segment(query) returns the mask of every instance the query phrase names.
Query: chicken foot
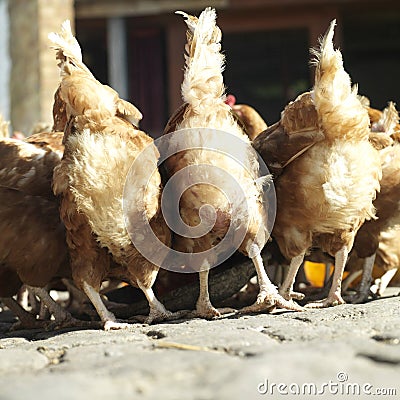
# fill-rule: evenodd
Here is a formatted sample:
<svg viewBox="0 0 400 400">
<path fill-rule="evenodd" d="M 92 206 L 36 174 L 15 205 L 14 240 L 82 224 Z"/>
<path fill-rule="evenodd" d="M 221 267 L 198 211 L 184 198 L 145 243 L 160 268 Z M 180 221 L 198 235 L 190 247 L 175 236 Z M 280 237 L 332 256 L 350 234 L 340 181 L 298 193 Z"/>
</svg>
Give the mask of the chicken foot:
<svg viewBox="0 0 400 400">
<path fill-rule="evenodd" d="M 52 299 L 50 295 L 46 289 L 35 287 L 29 286 L 28 289 L 36 296 L 41 300 L 41 304 L 45 304 L 49 311 L 54 317 L 56 322 L 60 322 L 65 321 L 70 318 L 72 318 L 71 315 Z M 42 306 L 40 311 L 42 313 Z"/>
<path fill-rule="evenodd" d="M 330 290 L 326 299 L 312 303 L 308 303 L 305 307 L 310 308 L 324 308 L 341 304 L 345 303 L 341 295 L 341 286 L 342 278 L 346 263 L 349 252 L 347 246 L 346 245 L 335 254 L 335 267 L 333 276 L 332 283 Z"/>
<path fill-rule="evenodd" d="M 364 260 L 362 275 L 361 281 L 358 289 L 355 295 L 346 296 L 346 301 L 355 304 L 361 303 L 367 300 L 370 293 L 370 289 L 372 280 L 372 272 L 375 260 L 376 254 L 375 252 L 373 255 L 366 258 Z"/>
<path fill-rule="evenodd" d="M 28 288 L 33 294 L 39 298 L 41 302 L 47 307 L 50 313 L 54 316 L 54 321 L 49 321 L 49 329 L 56 327 L 56 328 L 79 327 L 97 328 L 98 326 L 97 322 L 87 321 L 82 321 L 75 318 L 67 311 L 56 302 L 45 289 L 36 287 L 28 286 Z"/>
<path fill-rule="evenodd" d="M 249 313 L 263 311 L 268 311 L 276 307 L 294 311 L 301 311 L 304 309 L 292 301 L 289 301 L 283 298 L 279 293 L 276 287 L 269 279 L 264 267 L 260 249 L 256 244 L 250 244 L 248 251 L 249 256 L 253 262 L 257 273 L 260 290 L 255 303 L 247 307 L 241 308 L 240 313 Z"/>
<path fill-rule="evenodd" d="M 170 320 L 175 320 L 181 318 L 189 312 L 185 310 L 174 312 L 172 312 L 166 309 L 164 305 L 157 299 L 152 288 L 148 288 L 143 285 L 139 282 L 136 282 L 145 295 L 149 304 L 150 310 L 149 315 L 145 318 L 143 322 L 147 324 L 151 324 L 155 322 L 158 322 Z M 135 319 L 141 320 L 140 316 L 134 316 Z"/>
<path fill-rule="evenodd" d="M 196 309 L 193 313 L 193 316 L 207 319 L 211 319 L 218 318 L 227 313 L 235 312 L 237 311 L 231 308 L 226 308 L 216 309 L 212 304 L 210 300 L 208 287 L 209 269 L 210 265 L 206 260 L 201 267 L 205 267 L 206 269 L 199 271 L 199 295 L 198 299 L 196 303 Z"/>
</svg>

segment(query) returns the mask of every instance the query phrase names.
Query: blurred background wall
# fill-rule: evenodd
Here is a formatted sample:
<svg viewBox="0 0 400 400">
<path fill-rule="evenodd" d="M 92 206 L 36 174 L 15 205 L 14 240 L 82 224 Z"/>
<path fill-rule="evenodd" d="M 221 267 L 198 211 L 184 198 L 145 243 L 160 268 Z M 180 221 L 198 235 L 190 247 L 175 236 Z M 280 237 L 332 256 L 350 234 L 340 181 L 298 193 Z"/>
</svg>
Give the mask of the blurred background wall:
<svg viewBox="0 0 400 400">
<path fill-rule="evenodd" d="M 180 90 L 183 74 L 183 51 L 185 40 L 185 26 L 181 16 L 174 15 L 173 11 L 182 10 L 198 14 L 205 6 L 215 6 L 218 12 L 218 21 L 223 33 L 222 47 L 226 55 L 225 81 L 228 93 L 233 93 L 239 102 L 254 105 L 270 125 L 278 120 L 283 107 L 298 94 L 312 87 L 312 70 L 309 66 L 309 47 L 317 45 L 318 37 L 324 33 L 333 17 L 337 19 L 335 42 L 343 52 L 346 70 L 350 73 L 353 82 L 359 84 L 359 92 L 370 97 L 372 106 L 383 109 L 389 100 L 400 102 L 400 2 L 391 0 L 127 0 L 11 0 L 0 0 L 0 39 L 1 93 L 0 112 L 7 114 L 9 105 L 13 128 L 28 132 L 32 125 L 40 120 L 51 122 L 51 104 L 58 77 L 54 53 L 48 48 L 47 33 L 59 29 L 62 21 L 69 17 L 75 22 L 77 37 L 82 46 L 84 60 L 99 80 L 117 89 L 123 97 L 135 103 L 145 115 L 141 127 L 155 137 L 159 136 L 169 115 L 181 103 Z M 10 42 L 10 55 L 3 61 L 8 31 Z M 7 66 L 11 59 L 12 68 L 8 78 Z M 9 79 L 9 104 L 5 88 Z M 9 28 L 1 22 L 9 17 Z"/>
<path fill-rule="evenodd" d="M 8 21 L 7 0 L 0 0 L 0 111 L 3 115 L 6 120 L 9 120 L 9 89 L 8 91 L 10 68 L 10 60 L 8 50 L 8 46 L 9 28 Z"/>
</svg>

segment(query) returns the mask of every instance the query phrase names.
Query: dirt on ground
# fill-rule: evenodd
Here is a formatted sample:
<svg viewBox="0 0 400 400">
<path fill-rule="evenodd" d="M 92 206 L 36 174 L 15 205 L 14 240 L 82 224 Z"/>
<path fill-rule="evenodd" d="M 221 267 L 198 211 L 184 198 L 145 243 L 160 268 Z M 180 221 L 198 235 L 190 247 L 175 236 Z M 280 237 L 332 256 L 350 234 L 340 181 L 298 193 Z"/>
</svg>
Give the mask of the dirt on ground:
<svg viewBox="0 0 400 400">
<path fill-rule="evenodd" d="M 284 399 L 337 399 L 400 398 L 400 288 L 391 288 L 384 298 L 357 305 L 347 304 L 326 309 L 292 312 L 276 311 L 270 314 L 248 315 L 235 315 L 212 321 L 193 319 L 153 325 L 133 324 L 130 330 L 106 332 L 99 330 L 62 330 L 49 332 L 37 330 L 8 332 L 14 320 L 8 311 L 0 313 L 0 400 L 53 400 L 108 399 L 129 400 L 138 398 L 171 400 L 186 399 L 259 399 L 263 398 Z"/>
</svg>

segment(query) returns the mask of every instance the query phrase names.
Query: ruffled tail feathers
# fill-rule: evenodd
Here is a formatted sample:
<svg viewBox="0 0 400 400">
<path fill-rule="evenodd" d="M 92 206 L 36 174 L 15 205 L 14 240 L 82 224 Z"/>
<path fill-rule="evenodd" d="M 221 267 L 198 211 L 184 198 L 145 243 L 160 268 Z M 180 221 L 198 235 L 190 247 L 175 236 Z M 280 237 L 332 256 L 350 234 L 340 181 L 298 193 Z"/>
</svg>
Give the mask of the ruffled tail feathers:
<svg viewBox="0 0 400 400">
<path fill-rule="evenodd" d="M 56 59 L 60 60 L 59 65 L 61 72 L 68 72 L 67 65 L 83 70 L 92 75 L 90 71 L 82 61 L 82 54 L 80 46 L 78 42 L 74 36 L 72 32 L 71 25 L 69 20 L 65 20 L 62 25 L 60 33 L 51 32 L 48 36 L 53 45 L 51 47 L 56 50 Z"/>
<path fill-rule="evenodd" d="M 342 55 L 339 49 L 335 50 L 333 43 L 334 29 L 337 21 L 333 19 L 326 33 L 320 41 L 320 47 L 317 49 L 312 49 L 311 53 L 314 57 L 311 63 L 315 65 L 315 82 L 312 95 L 322 129 L 326 137 L 332 139 L 339 138 L 343 138 L 359 140 L 366 140 L 369 135 L 369 119 L 367 111 L 362 105 L 357 95 L 357 85 L 351 86 L 351 80 L 349 75 L 344 69 Z"/>
<path fill-rule="evenodd" d="M 221 45 L 220 43 L 222 35 L 220 30 L 216 23 L 216 13 L 215 9 L 208 7 L 197 18 L 180 11 L 176 13 L 183 16 L 188 27 L 187 31 L 186 58 L 184 78 L 181 88 L 182 98 L 197 115 L 207 115 L 216 105 L 221 106 L 225 106 L 224 102 L 225 98 L 225 88 L 222 75 L 224 68 L 225 57 L 221 52 Z"/>
</svg>

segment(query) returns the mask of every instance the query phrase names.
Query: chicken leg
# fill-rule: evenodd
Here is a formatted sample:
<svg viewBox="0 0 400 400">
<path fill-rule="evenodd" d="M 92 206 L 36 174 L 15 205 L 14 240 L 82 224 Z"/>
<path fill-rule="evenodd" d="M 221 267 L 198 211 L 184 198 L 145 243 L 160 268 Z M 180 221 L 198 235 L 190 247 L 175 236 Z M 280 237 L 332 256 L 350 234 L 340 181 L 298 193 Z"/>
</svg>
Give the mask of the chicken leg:
<svg viewBox="0 0 400 400">
<path fill-rule="evenodd" d="M 98 291 L 94 288 L 84 281 L 83 284 L 83 289 L 85 293 L 88 297 L 96 309 L 101 320 L 104 324 L 104 329 L 105 331 L 125 329 L 129 329 L 131 326 L 130 324 L 118 322 L 114 314 L 107 309 L 102 300 Z"/>
<path fill-rule="evenodd" d="M 149 315 L 144 319 L 144 323 L 151 324 L 155 322 L 159 322 L 169 320 L 175 320 L 180 318 L 189 312 L 185 310 L 174 312 L 169 311 L 165 307 L 157 298 L 154 293 L 153 289 L 150 287 L 146 287 L 138 281 L 137 283 L 139 287 L 144 293 L 149 304 L 150 310 Z M 134 319 L 142 319 L 138 316 L 135 316 Z"/>
<path fill-rule="evenodd" d="M 321 301 L 310 303 L 305 306 L 308 308 L 324 308 L 341 304 L 345 303 L 341 295 L 341 286 L 342 278 L 346 263 L 349 251 L 346 245 L 335 254 L 335 267 L 331 287 L 327 298 Z"/>
<path fill-rule="evenodd" d="M 29 290 L 36 296 L 40 299 L 43 304 L 47 307 L 49 311 L 54 317 L 56 322 L 63 322 L 68 320 L 72 318 L 71 315 L 52 299 L 49 293 L 45 289 L 31 286 L 28 286 L 28 290 Z"/>
<path fill-rule="evenodd" d="M 209 288 L 208 284 L 209 272 L 210 265 L 208 261 L 205 261 L 202 266 L 202 268 L 207 268 L 199 271 L 199 296 L 196 305 L 196 309 L 193 314 L 193 316 L 207 319 L 211 319 L 221 317 L 222 314 L 228 314 L 226 313 L 236 312 L 236 310 L 229 308 L 224 308 L 216 309 L 212 304 L 210 300 L 209 293 Z"/>
<path fill-rule="evenodd" d="M 369 295 L 372 279 L 372 272 L 375 260 L 376 254 L 375 252 L 373 255 L 364 259 L 364 261 L 361 281 L 358 289 L 356 294 L 351 296 L 346 297 L 346 300 L 351 303 L 356 304 L 361 303 L 367 300 Z"/>
<path fill-rule="evenodd" d="M 37 320 L 34 315 L 27 311 L 15 300 L 11 296 L 6 298 L 0 298 L 1 302 L 11 311 L 18 317 L 19 321 L 14 324 L 11 328 L 13 330 L 26 328 L 24 329 L 30 329 L 41 328 L 45 327 L 48 321 Z"/>
<path fill-rule="evenodd" d="M 221 313 L 217 309 L 212 306 L 209 296 L 208 283 L 209 269 L 207 269 L 199 272 L 199 285 L 200 289 L 199 292 L 199 296 L 196 305 L 196 316 L 208 319 L 216 318 L 221 316 Z"/>
<path fill-rule="evenodd" d="M 32 294 L 38 297 L 41 301 L 48 309 L 50 313 L 54 316 L 54 321 L 51 321 L 51 323 L 56 325 L 56 327 L 79 327 L 98 328 L 98 323 L 91 321 L 82 321 L 75 318 L 67 311 L 63 308 L 56 302 L 53 299 L 50 295 L 45 289 L 36 287 L 28 286 L 28 290 L 32 291 Z"/>
<path fill-rule="evenodd" d="M 286 276 L 284 281 L 279 290 L 279 292 L 284 299 L 289 300 L 294 299 L 301 300 L 304 298 L 304 294 L 295 292 L 293 290 L 294 283 L 299 269 L 304 259 L 304 253 L 292 258 L 289 269 Z"/>
</svg>

